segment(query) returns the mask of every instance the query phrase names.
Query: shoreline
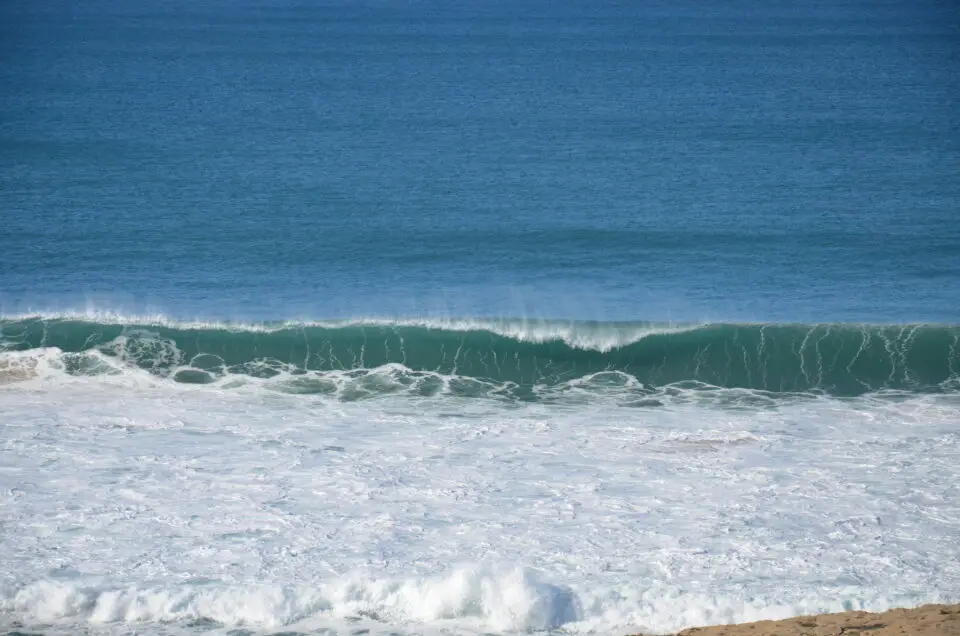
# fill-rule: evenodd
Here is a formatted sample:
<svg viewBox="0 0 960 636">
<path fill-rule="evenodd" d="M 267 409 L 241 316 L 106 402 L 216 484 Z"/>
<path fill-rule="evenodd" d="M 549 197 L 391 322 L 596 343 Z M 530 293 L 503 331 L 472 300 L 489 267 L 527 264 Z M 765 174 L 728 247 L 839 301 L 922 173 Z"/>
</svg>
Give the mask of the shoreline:
<svg viewBox="0 0 960 636">
<path fill-rule="evenodd" d="M 928 604 L 913 608 L 898 608 L 876 613 L 857 611 L 796 617 L 779 620 L 769 620 L 740 624 L 687 628 L 674 636 L 960 636 L 960 603 L 954 604 Z"/>
</svg>

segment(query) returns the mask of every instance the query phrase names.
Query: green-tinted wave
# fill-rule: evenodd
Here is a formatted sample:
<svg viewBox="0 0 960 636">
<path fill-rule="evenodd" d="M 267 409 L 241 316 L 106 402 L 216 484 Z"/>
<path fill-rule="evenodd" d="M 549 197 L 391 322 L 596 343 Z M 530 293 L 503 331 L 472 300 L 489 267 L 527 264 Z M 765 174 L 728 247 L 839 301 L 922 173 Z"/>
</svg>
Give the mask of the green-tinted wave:
<svg viewBox="0 0 960 636">
<path fill-rule="evenodd" d="M 879 390 L 946 391 L 955 386 L 960 370 L 960 326 L 945 325 L 759 324 L 712 324 L 682 327 L 639 323 L 581 323 L 501 321 L 392 322 L 386 321 L 262 325 L 256 327 L 121 320 L 100 322 L 65 318 L 19 318 L 0 320 L 0 347 L 11 352 L 54 346 L 66 353 L 96 352 L 162 376 L 189 381 L 191 368 L 215 375 L 228 373 L 267 376 L 281 372 L 328 371 L 375 368 L 397 363 L 411 370 L 523 386 L 555 385 L 609 370 L 627 374 L 650 388 L 693 380 L 713 386 L 781 392 L 818 391 L 841 397 Z"/>
</svg>

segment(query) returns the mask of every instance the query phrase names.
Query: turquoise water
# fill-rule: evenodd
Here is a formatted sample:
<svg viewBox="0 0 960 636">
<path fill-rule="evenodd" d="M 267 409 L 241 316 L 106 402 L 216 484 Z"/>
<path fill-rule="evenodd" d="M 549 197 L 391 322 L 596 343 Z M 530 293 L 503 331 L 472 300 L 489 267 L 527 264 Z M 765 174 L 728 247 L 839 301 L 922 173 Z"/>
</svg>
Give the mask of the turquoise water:
<svg viewBox="0 0 960 636">
<path fill-rule="evenodd" d="M 272 320 L 368 317 L 493 316 L 591 320 L 954 323 L 960 321 L 960 127 L 957 108 L 960 28 L 956 13 L 942 2 L 704 3 L 559 2 L 129 3 L 97 0 L 90 2 L 3 3 L 0 113 L 0 307 L 4 313 L 101 310 L 196 319 Z"/>
<path fill-rule="evenodd" d="M 73 374 L 115 374 L 116 368 L 103 360 L 102 354 L 160 377 L 191 384 L 215 383 L 231 376 L 283 377 L 276 387 L 284 391 L 309 394 L 334 394 L 352 400 L 399 392 L 422 396 L 436 395 L 514 397 L 528 400 L 555 399 L 576 386 L 601 393 L 605 388 L 616 390 L 621 400 L 640 405 L 662 405 L 658 400 L 645 400 L 665 386 L 685 389 L 745 389 L 768 393 L 814 393 L 846 397 L 887 390 L 933 393 L 957 391 L 960 374 L 960 327 L 913 325 L 904 326 L 760 324 L 661 325 L 652 323 L 513 321 L 356 321 L 245 325 L 110 322 L 32 318 L 0 321 L 0 347 L 9 353 L 54 348 L 64 354 L 64 369 Z M 393 366 L 386 386 L 367 378 L 371 370 Z M 362 390 L 342 394 L 344 377 L 363 385 Z"/>
</svg>

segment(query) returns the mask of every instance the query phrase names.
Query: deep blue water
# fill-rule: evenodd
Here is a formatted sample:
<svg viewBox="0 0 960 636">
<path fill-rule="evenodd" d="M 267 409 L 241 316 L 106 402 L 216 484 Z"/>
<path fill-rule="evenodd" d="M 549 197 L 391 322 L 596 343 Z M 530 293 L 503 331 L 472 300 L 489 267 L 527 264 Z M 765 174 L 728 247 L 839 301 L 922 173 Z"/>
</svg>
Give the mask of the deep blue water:
<svg viewBox="0 0 960 636">
<path fill-rule="evenodd" d="M 4 314 L 38 310 L 98 309 L 188 317 L 270 319 L 433 314 L 535 316 L 580 319 L 960 322 L 960 13 L 944 1 L 700 2 L 457 1 L 296 2 L 91 0 L 83 3 L 10 1 L 0 4 L 0 304 Z"/>
</svg>

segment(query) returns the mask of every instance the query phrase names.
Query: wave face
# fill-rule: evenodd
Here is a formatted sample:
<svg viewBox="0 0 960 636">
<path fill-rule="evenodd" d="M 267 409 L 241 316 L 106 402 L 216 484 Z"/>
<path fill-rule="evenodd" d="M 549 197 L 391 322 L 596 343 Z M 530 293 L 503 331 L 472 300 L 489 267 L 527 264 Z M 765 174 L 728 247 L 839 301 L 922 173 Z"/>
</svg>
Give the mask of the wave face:
<svg viewBox="0 0 960 636">
<path fill-rule="evenodd" d="M 113 319 L 100 321 L 67 317 L 30 317 L 0 320 L 0 346 L 6 353 L 56 349 L 66 372 L 77 376 L 117 372 L 117 365 L 132 366 L 179 382 L 207 383 L 235 374 L 268 379 L 281 374 L 300 376 L 303 392 L 325 392 L 324 375 L 364 377 L 371 369 L 400 369 L 426 393 L 433 391 L 431 377 L 506 386 L 518 397 L 534 397 L 538 389 L 586 381 L 599 385 L 632 383 L 650 389 L 683 383 L 713 387 L 752 389 L 776 393 L 819 392 L 837 396 L 853 396 L 880 390 L 939 392 L 955 390 L 960 366 L 960 326 L 923 325 L 769 324 L 717 324 L 674 326 L 643 323 L 484 321 L 367 321 L 246 325 L 176 322 L 159 319 Z"/>
</svg>

